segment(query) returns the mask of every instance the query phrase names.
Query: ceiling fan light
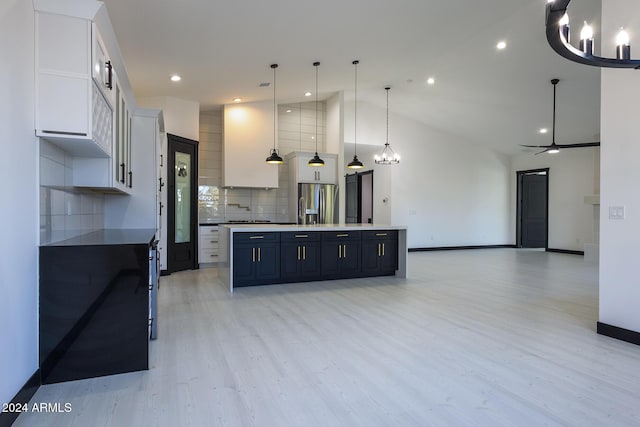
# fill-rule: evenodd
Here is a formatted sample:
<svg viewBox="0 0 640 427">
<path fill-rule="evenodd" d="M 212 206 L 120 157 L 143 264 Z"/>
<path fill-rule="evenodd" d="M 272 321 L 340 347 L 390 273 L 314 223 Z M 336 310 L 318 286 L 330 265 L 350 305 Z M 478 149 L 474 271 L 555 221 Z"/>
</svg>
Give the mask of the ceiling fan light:
<svg viewBox="0 0 640 427">
<path fill-rule="evenodd" d="M 560 152 L 561 151 L 557 148 L 551 148 L 547 150 L 547 153 L 552 154 L 556 154 Z"/>
</svg>

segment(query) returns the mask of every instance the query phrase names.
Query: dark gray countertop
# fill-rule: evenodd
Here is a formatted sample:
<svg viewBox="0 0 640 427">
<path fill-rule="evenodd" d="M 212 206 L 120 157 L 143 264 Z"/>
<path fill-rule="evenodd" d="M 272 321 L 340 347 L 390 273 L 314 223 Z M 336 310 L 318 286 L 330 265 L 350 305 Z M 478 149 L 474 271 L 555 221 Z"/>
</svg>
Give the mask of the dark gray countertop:
<svg viewBox="0 0 640 427">
<path fill-rule="evenodd" d="M 156 233 L 156 229 L 103 229 L 60 241 L 41 245 L 42 246 L 87 246 L 110 245 L 145 244 L 149 244 Z"/>
</svg>

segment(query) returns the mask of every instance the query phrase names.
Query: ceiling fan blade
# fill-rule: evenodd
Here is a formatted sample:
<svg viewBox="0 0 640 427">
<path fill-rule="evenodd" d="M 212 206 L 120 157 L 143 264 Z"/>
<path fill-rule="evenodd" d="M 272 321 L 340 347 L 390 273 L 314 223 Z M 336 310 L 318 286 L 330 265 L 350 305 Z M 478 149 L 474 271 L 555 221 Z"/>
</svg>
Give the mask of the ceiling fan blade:
<svg viewBox="0 0 640 427">
<path fill-rule="evenodd" d="M 547 145 L 528 145 L 518 144 L 523 147 L 540 148 L 547 148 L 551 146 Z"/>
<path fill-rule="evenodd" d="M 545 153 L 549 150 L 547 149 L 544 150 L 534 154 L 535 155 L 537 155 Z"/>
<path fill-rule="evenodd" d="M 600 142 L 589 142 L 587 143 L 566 144 L 558 144 L 557 147 L 562 148 L 574 148 L 589 147 L 600 146 Z"/>
</svg>

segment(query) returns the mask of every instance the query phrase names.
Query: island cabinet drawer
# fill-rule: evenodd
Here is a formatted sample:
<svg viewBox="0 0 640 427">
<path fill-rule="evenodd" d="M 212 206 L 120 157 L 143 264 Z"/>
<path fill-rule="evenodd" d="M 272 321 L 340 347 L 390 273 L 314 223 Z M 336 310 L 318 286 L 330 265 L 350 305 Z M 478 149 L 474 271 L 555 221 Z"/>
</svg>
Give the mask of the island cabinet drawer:
<svg viewBox="0 0 640 427">
<path fill-rule="evenodd" d="M 396 239 L 398 238 L 398 234 L 397 230 L 374 230 L 372 231 L 366 231 L 362 232 L 362 239 L 365 240 Z"/>
<path fill-rule="evenodd" d="M 348 240 L 349 241 L 360 240 L 362 237 L 362 231 L 327 231 L 322 233 L 322 241 L 330 241 L 335 240 L 340 241 L 344 241 Z"/>
<path fill-rule="evenodd" d="M 321 233 L 317 232 L 281 232 L 281 242 L 316 242 L 320 241 L 321 237 Z"/>
<path fill-rule="evenodd" d="M 279 242 L 281 233 L 277 232 L 267 232 L 263 233 L 247 232 L 237 232 L 233 234 L 234 244 L 260 244 L 260 242 Z"/>
</svg>

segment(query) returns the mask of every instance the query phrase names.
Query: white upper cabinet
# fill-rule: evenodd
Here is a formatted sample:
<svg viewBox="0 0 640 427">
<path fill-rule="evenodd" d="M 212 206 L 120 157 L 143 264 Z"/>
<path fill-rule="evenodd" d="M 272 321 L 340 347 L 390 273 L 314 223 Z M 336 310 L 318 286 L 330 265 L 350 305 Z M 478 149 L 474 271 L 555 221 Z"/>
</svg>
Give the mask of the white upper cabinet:
<svg viewBox="0 0 640 427">
<path fill-rule="evenodd" d="M 286 156 L 289 163 L 289 169 L 290 179 L 294 184 L 303 183 L 337 184 L 337 154 L 319 153 L 320 158 L 325 161 L 325 166 L 319 167 L 309 166 L 308 162 L 313 158 L 315 153 L 305 152 L 292 152 Z"/>
<path fill-rule="evenodd" d="M 92 157 L 110 157 L 113 141 L 113 99 L 112 90 L 106 90 L 95 82 L 92 76 L 94 39 L 91 20 L 45 12 L 36 12 L 36 125 L 36 135 L 47 139 L 75 156 Z M 101 74 L 110 74 L 113 82 L 113 74 L 103 69 Z M 102 62 L 107 56 L 104 48 Z"/>
<path fill-rule="evenodd" d="M 279 166 L 267 164 L 265 161 L 273 146 L 274 131 L 273 106 L 272 102 L 255 102 L 224 106 L 223 160 L 223 186 L 228 187 L 251 187 L 274 188 L 278 187 L 278 178 Z"/>
</svg>

